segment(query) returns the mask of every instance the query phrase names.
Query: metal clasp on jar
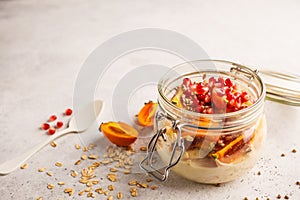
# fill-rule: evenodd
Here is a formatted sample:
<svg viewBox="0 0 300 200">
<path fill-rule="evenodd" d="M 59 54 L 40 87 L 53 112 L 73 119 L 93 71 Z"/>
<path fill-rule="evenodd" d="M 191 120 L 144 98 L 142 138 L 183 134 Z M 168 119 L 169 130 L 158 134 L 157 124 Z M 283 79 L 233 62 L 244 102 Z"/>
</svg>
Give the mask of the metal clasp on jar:
<svg viewBox="0 0 300 200">
<path fill-rule="evenodd" d="M 185 150 L 184 147 L 184 142 L 181 136 L 181 129 L 184 124 L 180 124 L 179 120 L 175 120 L 169 116 L 164 114 L 158 111 L 155 117 L 156 128 L 157 127 L 160 120 L 166 119 L 170 120 L 172 123 L 172 129 L 177 131 L 177 138 L 173 146 L 170 159 L 166 166 L 159 169 L 155 168 L 153 165 L 153 157 L 154 153 L 156 150 L 157 143 L 160 137 L 165 141 L 167 140 L 166 133 L 167 129 L 165 127 L 158 130 L 157 130 L 155 135 L 153 136 L 148 144 L 147 153 L 146 157 L 140 162 L 140 167 L 155 178 L 160 181 L 164 181 L 167 180 L 169 174 L 169 170 L 177 164 L 180 160 Z M 175 155 L 179 150 L 179 154 Z"/>
</svg>

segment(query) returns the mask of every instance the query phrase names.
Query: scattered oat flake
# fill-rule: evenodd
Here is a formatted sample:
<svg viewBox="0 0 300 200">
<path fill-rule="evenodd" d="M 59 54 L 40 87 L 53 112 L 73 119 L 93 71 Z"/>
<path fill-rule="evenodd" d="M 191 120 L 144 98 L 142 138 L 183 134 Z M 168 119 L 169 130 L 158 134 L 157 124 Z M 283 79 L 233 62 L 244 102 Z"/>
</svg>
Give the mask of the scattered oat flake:
<svg viewBox="0 0 300 200">
<path fill-rule="evenodd" d="M 110 172 L 116 172 L 119 171 L 115 168 L 110 168 Z"/>
<path fill-rule="evenodd" d="M 54 186 L 53 184 L 49 184 L 48 183 L 47 188 L 51 190 L 52 188 L 53 190 Z"/>
<path fill-rule="evenodd" d="M 75 148 L 78 150 L 82 148 L 81 147 L 79 144 L 75 144 Z"/>
<path fill-rule="evenodd" d="M 84 179 L 80 179 L 79 182 L 83 184 L 85 184 L 89 182 L 88 180 Z"/>
<path fill-rule="evenodd" d="M 88 151 L 88 147 L 83 147 L 83 152 L 84 152 Z"/>
<path fill-rule="evenodd" d="M 136 197 L 137 195 L 137 189 L 135 188 L 130 188 L 131 195 L 132 197 Z"/>
<path fill-rule="evenodd" d="M 111 182 L 116 182 L 117 181 L 116 174 L 108 174 L 107 176 L 108 180 L 113 181 Z"/>
<path fill-rule="evenodd" d="M 57 162 L 54 164 L 58 167 L 62 167 L 63 166 L 61 162 Z"/>
<path fill-rule="evenodd" d="M 71 172 L 71 176 L 74 178 L 78 176 L 78 173 L 76 171 L 72 170 Z"/>
<path fill-rule="evenodd" d="M 92 182 L 91 183 L 90 181 L 86 183 L 87 188 L 88 187 L 91 187 L 93 185 Z"/>
<path fill-rule="evenodd" d="M 108 185 L 108 189 L 109 191 L 113 191 L 114 190 L 114 186 L 112 185 Z"/>
<path fill-rule="evenodd" d="M 135 180 L 131 180 L 127 183 L 132 186 L 137 184 L 138 182 Z"/>
<path fill-rule="evenodd" d="M 86 160 L 87 158 L 87 156 L 86 155 L 82 155 L 81 158 L 82 160 Z"/>
<path fill-rule="evenodd" d="M 43 167 L 41 168 L 40 169 L 39 167 L 38 172 L 43 172 L 47 169 Z"/>
<path fill-rule="evenodd" d="M 59 185 L 65 185 L 65 182 L 61 182 L 63 181 L 56 183 Z"/>
<path fill-rule="evenodd" d="M 124 170 L 124 174 L 130 174 L 132 172 L 129 170 Z"/>
<path fill-rule="evenodd" d="M 118 192 L 117 195 L 117 199 L 122 199 L 123 198 L 123 194 L 120 192 Z"/>
<path fill-rule="evenodd" d="M 90 143 L 88 147 L 89 150 L 90 148 L 90 150 L 94 149 L 94 148 L 96 145 L 92 143 Z"/>
<path fill-rule="evenodd" d="M 102 188 L 99 188 L 95 189 L 95 193 L 96 192 L 99 194 L 103 194 L 103 189 Z"/>
<path fill-rule="evenodd" d="M 150 186 L 148 184 L 144 183 L 137 183 L 136 185 L 141 188 L 148 188 Z"/>
<path fill-rule="evenodd" d="M 46 172 L 46 173 L 48 176 L 52 176 L 54 175 L 50 172 Z"/>
<path fill-rule="evenodd" d="M 23 169 L 26 169 L 28 166 L 28 164 L 26 163 L 20 166 L 22 167 L 19 168 Z"/>
<path fill-rule="evenodd" d="M 152 179 L 151 178 L 147 178 L 146 181 L 147 182 L 152 182 Z"/>
<path fill-rule="evenodd" d="M 109 192 L 109 190 L 107 190 L 102 193 L 106 196 L 108 196 Z"/>
<path fill-rule="evenodd" d="M 39 197 L 35 200 L 42 200 L 42 197 Z"/>
<path fill-rule="evenodd" d="M 57 145 L 53 140 L 50 144 L 51 146 L 55 148 L 56 146 L 57 148 Z"/>
<path fill-rule="evenodd" d="M 97 156 L 92 154 L 87 157 L 90 159 L 97 159 L 99 157 Z"/>
<path fill-rule="evenodd" d="M 64 191 L 64 193 L 68 193 L 70 197 L 71 196 L 74 194 L 75 190 L 72 188 L 65 188 Z"/>
<path fill-rule="evenodd" d="M 77 160 L 74 164 L 75 165 L 79 165 L 81 162 L 81 160 Z"/>
<path fill-rule="evenodd" d="M 90 187 L 87 188 L 83 191 L 88 192 L 89 192 L 93 189 Z"/>
<path fill-rule="evenodd" d="M 82 196 L 85 192 L 86 191 L 81 191 L 77 194 L 80 196 Z"/>
<path fill-rule="evenodd" d="M 147 151 L 147 147 L 146 146 L 142 146 L 141 148 L 140 146 L 140 151 Z"/>
<path fill-rule="evenodd" d="M 113 196 L 111 195 L 109 196 L 108 196 L 107 200 L 113 200 Z"/>
<path fill-rule="evenodd" d="M 95 198 L 96 197 L 95 194 L 94 194 L 91 192 L 90 191 L 87 195 L 87 197 Z"/>
</svg>

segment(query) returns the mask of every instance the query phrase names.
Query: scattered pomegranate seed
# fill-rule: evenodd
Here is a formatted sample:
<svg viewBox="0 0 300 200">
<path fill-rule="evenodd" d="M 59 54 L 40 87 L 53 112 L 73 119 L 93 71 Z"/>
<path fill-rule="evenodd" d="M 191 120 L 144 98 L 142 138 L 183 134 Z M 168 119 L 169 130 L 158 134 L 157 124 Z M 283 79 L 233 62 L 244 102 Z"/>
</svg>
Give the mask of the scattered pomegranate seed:
<svg viewBox="0 0 300 200">
<path fill-rule="evenodd" d="M 41 126 L 41 129 L 44 130 L 48 130 L 50 127 L 51 126 L 47 123 L 43 123 Z"/>
<path fill-rule="evenodd" d="M 72 114 L 72 109 L 69 108 L 65 110 L 65 115 L 67 115 L 68 116 Z"/>
<path fill-rule="evenodd" d="M 49 135 L 53 135 L 56 131 L 57 130 L 53 127 L 51 127 L 50 129 L 49 127 L 48 133 Z"/>
<path fill-rule="evenodd" d="M 62 127 L 63 126 L 63 122 L 62 121 L 58 121 L 56 124 L 56 128 L 58 129 Z"/>
<path fill-rule="evenodd" d="M 54 115 L 50 116 L 50 118 L 48 120 L 48 122 L 52 122 L 56 120 L 57 118 L 57 116 L 55 115 Z"/>
</svg>

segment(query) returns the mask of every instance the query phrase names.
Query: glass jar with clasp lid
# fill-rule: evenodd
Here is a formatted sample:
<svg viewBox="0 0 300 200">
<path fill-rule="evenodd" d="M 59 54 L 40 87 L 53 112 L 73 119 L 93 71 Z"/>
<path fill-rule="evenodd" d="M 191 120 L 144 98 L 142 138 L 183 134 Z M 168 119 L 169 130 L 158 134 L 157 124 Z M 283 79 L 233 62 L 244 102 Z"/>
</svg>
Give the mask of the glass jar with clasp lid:
<svg viewBox="0 0 300 200">
<path fill-rule="evenodd" d="M 167 179 L 170 169 L 183 177 L 196 182 L 213 184 L 227 182 L 238 178 L 250 170 L 257 162 L 267 134 L 264 106 L 266 98 L 279 102 L 297 106 L 300 106 L 300 92 L 269 84 L 264 84 L 260 75 L 275 77 L 298 83 L 300 77 L 265 71 L 259 73 L 245 66 L 226 61 L 216 60 L 201 60 L 184 63 L 176 66 L 163 76 L 158 85 L 159 96 L 158 101 L 159 105 L 156 113 L 154 125 L 154 135 L 149 142 L 147 155 L 140 164 L 144 170 L 159 180 L 163 181 Z"/>
</svg>

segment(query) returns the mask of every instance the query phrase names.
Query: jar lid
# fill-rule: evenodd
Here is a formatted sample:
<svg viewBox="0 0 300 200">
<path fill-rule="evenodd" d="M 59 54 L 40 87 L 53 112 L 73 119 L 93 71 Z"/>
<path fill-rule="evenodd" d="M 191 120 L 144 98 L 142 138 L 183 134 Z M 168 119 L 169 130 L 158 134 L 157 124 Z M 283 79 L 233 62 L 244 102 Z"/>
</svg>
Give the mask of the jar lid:
<svg viewBox="0 0 300 200">
<path fill-rule="evenodd" d="M 300 76 L 292 74 L 272 71 L 266 70 L 260 70 L 259 73 L 265 83 L 266 89 L 266 98 L 269 100 L 276 102 L 293 106 L 300 106 Z"/>
<path fill-rule="evenodd" d="M 231 68 L 231 72 L 232 70 L 238 73 L 242 73 L 246 76 L 249 72 L 244 71 L 244 68 L 247 68 L 253 71 L 259 76 L 260 76 L 263 81 L 266 88 L 266 99 L 272 101 L 292 106 L 300 106 L 300 76 L 298 75 L 293 74 L 289 73 L 285 73 L 269 70 L 261 70 L 250 68 L 249 67 L 234 63 L 231 64 L 235 66 L 236 67 Z M 248 77 L 251 79 L 251 75 Z M 229 61 L 224 61 L 227 62 Z"/>
</svg>

